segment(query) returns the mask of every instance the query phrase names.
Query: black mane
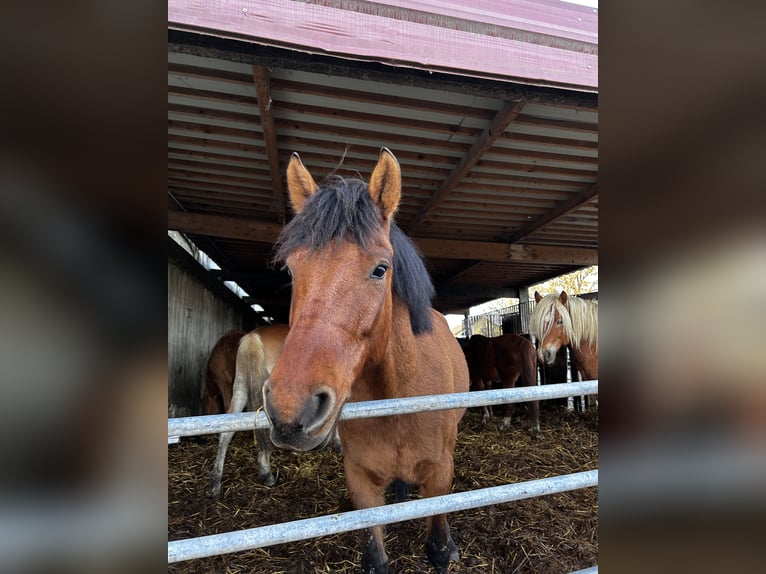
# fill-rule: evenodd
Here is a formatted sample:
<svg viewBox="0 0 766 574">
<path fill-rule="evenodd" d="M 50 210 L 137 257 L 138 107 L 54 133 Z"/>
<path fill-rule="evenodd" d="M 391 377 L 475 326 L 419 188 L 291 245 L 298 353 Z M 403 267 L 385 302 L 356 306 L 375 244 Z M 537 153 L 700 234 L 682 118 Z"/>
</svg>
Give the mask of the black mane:
<svg viewBox="0 0 766 574">
<path fill-rule="evenodd" d="M 291 252 L 299 247 L 308 247 L 311 251 L 326 248 L 333 241 L 343 239 L 351 241 L 363 248 L 367 247 L 368 239 L 382 226 L 381 213 L 370 197 L 365 181 L 334 176 L 328 179 L 320 189 L 306 200 L 304 207 L 284 228 L 277 242 L 275 260 L 283 264 Z M 394 251 L 393 266 L 393 288 L 406 304 L 409 310 L 412 329 L 415 335 L 432 330 L 431 303 L 435 291 L 421 255 L 413 243 L 397 225 L 391 221 L 390 240 Z"/>
</svg>

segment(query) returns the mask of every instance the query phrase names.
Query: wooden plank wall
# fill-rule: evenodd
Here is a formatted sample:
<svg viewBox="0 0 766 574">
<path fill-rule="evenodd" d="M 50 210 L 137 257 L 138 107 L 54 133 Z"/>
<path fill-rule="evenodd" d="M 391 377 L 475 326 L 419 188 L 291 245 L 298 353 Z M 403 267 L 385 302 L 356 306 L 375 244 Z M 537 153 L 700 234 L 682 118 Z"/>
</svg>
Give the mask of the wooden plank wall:
<svg viewBox="0 0 766 574">
<path fill-rule="evenodd" d="M 209 351 L 222 334 L 233 329 L 248 330 L 252 326 L 241 310 L 235 308 L 205 287 L 198 279 L 172 262 L 168 262 L 168 417 L 191 416 L 202 414 L 201 393 L 205 367 Z"/>
</svg>

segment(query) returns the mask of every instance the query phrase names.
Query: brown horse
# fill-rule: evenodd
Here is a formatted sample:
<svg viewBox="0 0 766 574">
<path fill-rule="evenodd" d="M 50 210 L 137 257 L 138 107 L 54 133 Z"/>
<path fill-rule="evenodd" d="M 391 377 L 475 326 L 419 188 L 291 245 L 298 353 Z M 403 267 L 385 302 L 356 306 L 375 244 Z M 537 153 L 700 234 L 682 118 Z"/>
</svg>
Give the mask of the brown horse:
<svg viewBox="0 0 766 574">
<path fill-rule="evenodd" d="M 227 413 L 240 413 L 246 408 L 252 412 L 262 406 L 262 386 L 274 367 L 280 354 L 289 326 L 276 324 L 255 329 L 241 338 L 236 355 L 235 372 Z M 272 445 L 267 429 L 255 430 L 258 448 L 259 480 L 269 486 L 276 482 L 270 467 L 270 460 Z M 207 495 L 213 497 L 220 495 L 222 477 L 227 448 L 233 437 L 233 432 L 220 433 L 218 453 L 211 472 Z"/>
<path fill-rule="evenodd" d="M 221 414 L 227 411 L 231 400 L 231 396 L 235 373 L 237 350 L 241 339 L 247 332 L 235 330 L 226 333 L 218 340 L 212 349 L 206 365 L 202 397 L 202 402 L 204 406 L 204 414 L 209 415 Z"/>
<path fill-rule="evenodd" d="M 361 180 L 332 177 L 319 187 L 295 153 L 287 167 L 287 184 L 296 217 L 284 228 L 278 244 L 277 260 L 285 263 L 293 278 L 290 329 L 282 354 L 264 388 L 264 407 L 272 425 L 271 436 L 275 445 L 306 451 L 329 441 L 345 402 L 468 391 L 468 370 L 461 350 L 444 317 L 429 306 L 435 290 L 417 249 L 392 220 L 401 195 L 401 174 L 398 162 L 390 151 L 383 148 L 368 185 Z M 457 428 L 465 408 L 339 422 L 346 483 L 353 505 L 359 509 L 385 504 L 384 491 L 395 479 L 419 486 L 423 497 L 448 494 L 452 485 Z M 447 572 L 449 561 L 459 559 L 444 513 L 427 519 L 426 551 L 437 572 Z M 388 572 L 383 526 L 370 527 L 362 563 L 363 572 Z"/>
<path fill-rule="evenodd" d="M 501 388 L 514 388 L 520 378 L 520 386 L 537 386 L 536 351 L 531 342 L 520 335 L 506 334 L 492 338 L 478 334 L 471 337 L 465 350 L 466 359 L 469 369 L 472 390 L 481 390 L 491 388 L 493 381 L 501 381 Z M 533 431 L 539 432 L 539 401 L 531 401 L 529 414 L 530 426 Z M 505 406 L 504 417 L 499 429 L 504 430 L 509 428 L 515 404 L 510 403 Z M 484 407 L 483 422 L 488 422 L 491 412 L 489 408 Z"/>
<path fill-rule="evenodd" d="M 536 304 L 530 317 L 529 325 L 530 333 L 538 339 L 538 355 L 542 363 L 552 364 L 560 347 L 570 345 L 575 365 L 585 380 L 598 379 L 598 303 L 576 297 L 568 297 L 564 290 L 560 295 L 552 294 L 542 297 L 536 290 L 535 295 Z"/>
</svg>

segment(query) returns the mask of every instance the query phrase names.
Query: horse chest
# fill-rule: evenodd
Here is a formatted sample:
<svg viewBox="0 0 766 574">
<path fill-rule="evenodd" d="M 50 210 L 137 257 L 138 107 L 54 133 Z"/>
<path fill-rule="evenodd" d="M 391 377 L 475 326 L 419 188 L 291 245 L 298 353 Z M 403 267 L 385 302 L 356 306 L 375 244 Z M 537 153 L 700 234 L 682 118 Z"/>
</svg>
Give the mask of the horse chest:
<svg viewBox="0 0 766 574">
<path fill-rule="evenodd" d="M 412 476 L 418 466 L 434 458 L 439 458 L 444 446 L 444 440 L 440 433 L 433 431 L 433 427 L 428 422 L 428 417 L 418 414 L 355 420 L 342 422 L 339 429 L 343 443 L 344 455 L 356 464 L 376 473 L 405 479 Z M 432 432 L 427 432 L 430 425 Z"/>
</svg>

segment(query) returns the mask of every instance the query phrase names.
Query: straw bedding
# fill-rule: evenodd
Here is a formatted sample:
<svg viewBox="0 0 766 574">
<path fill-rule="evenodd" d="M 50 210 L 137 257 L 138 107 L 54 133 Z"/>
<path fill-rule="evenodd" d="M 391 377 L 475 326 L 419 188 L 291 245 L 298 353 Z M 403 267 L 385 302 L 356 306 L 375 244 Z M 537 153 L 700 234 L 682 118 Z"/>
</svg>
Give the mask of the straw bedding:
<svg viewBox="0 0 766 574">
<path fill-rule="evenodd" d="M 271 461 L 278 481 L 274 487 L 265 487 L 257 481 L 257 461 L 251 433 L 236 433 L 227 455 L 221 498 L 212 501 L 204 496 L 208 475 L 217 449 L 217 435 L 168 446 L 168 540 L 201 536 L 352 510 L 344 483 L 341 457 L 333 450 L 304 453 L 275 450 Z M 569 573 L 598 563 L 597 522 L 597 488 L 585 489 L 449 514 L 452 536 L 460 550 L 461 561 L 451 563 L 450 572 L 493 573 Z M 482 426 L 480 409 L 469 410 L 461 422 L 455 454 L 455 473 L 453 493 L 598 468 L 598 415 L 595 409 L 583 414 L 565 411 L 559 404 L 541 403 L 541 433 L 534 435 L 527 430 L 526 418 L 515 418 L 511 430 L 502 432 L 497 429 L 498 418 Z M 168 572 L 180 574 L 203 573 L 358 573 L 361 556 L 360 531 L 342 534 L 169 565 Z M 388 525 L 386 543 L 391 573 L 418 574 L 432 571 L 424 552 L 425 521 L 421 519 Z M 523 415 L 523 406 L 515 410 Z"/>
</svg>

